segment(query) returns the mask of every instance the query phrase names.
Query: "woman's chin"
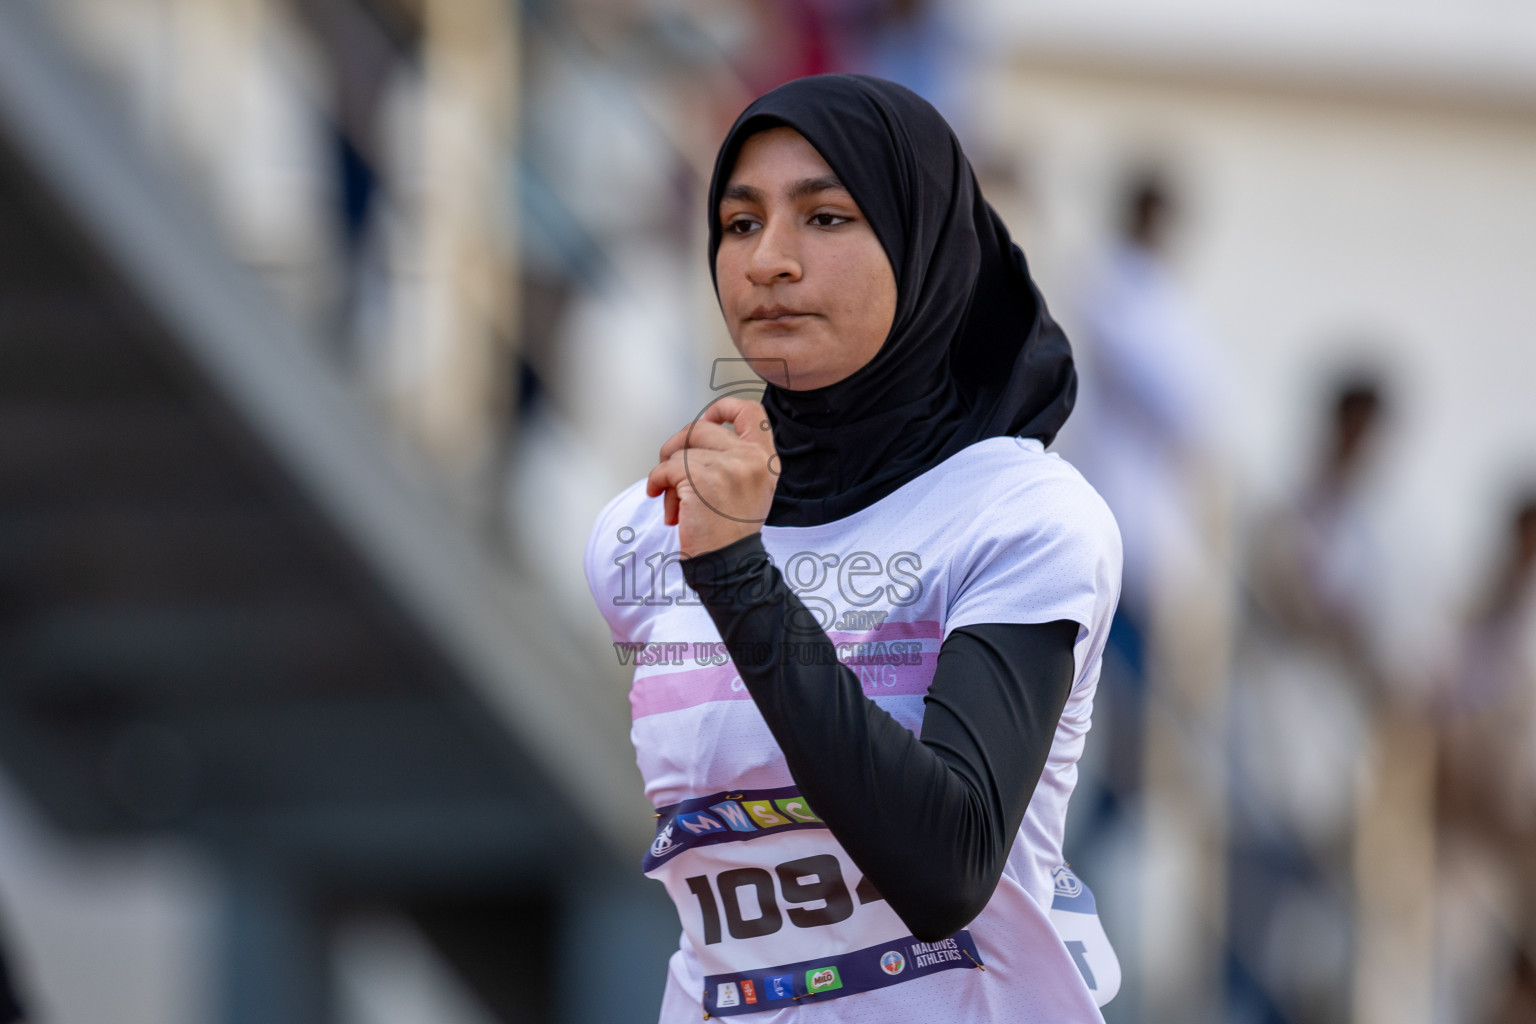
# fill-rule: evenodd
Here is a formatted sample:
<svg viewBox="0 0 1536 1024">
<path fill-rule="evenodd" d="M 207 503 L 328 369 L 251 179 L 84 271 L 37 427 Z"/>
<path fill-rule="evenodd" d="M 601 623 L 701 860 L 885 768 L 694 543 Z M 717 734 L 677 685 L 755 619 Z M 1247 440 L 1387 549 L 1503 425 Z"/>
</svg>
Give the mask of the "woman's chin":
<svg viewBox="0 0 1536 1024">
<path fill-rule="evenodd" d="M 839 378 L 829 374 L 824 369 L 798 364 L 794 360 L 779 358 L 760 358 L 753 357 L 752 364 L 754 371 L 775 387 L 790 391 L 808 391 L 815 390 L 836 382 Z"/>
<path fill-rule="evenodd" d="M 800 339 L 765 339 L 757 343 L 740 346 L 739 350 L 755 372 L 774 386 L 788 390 L 809 390 L 820 385 L 812 382 L 826 375 L 806 349 L 813 347 Z"/>
<path fill-rule="evenodd" d="M 836 383 L 848 377 L 865 365 L 877 354 L 890 327 L 887 323 L 878 334 L 855 334 L 852 338 L 816 317 L 805 317 L 792 328 L 759 323 L 748 324 L 734 339 L 738 351 L 752 364 L 754 371 L 777 387 L 794 391 L 816 390 Z"/>
</svg>

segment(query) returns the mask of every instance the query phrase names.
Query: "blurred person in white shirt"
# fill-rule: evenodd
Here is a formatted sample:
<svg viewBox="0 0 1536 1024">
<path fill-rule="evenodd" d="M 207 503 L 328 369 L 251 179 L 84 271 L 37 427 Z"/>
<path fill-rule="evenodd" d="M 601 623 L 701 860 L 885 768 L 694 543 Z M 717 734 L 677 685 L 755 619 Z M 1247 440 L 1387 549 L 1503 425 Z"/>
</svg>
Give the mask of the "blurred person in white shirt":
<svg viewBox="0 0 1536 1024">
<path fill-rule="evenodd" d="M 1167 186 L 1155 173 L 1134 177 L 1125 193 L 1120 236 L 1108 249 L 1092 275 L 1081 306 L 1083 386 L 1075 442 L 1078 462 L 1121 521 L 1125 553 L 1122 611 L 1144 631 L 1160 578 L 1198 560 L 1203 547 L 1200 473 L 1214 455 L 1214 434 L 1220 420 L 1218 356 L 1189 298 L 1168 265 L 1167 250 L 1177 226 L 1178 210 Z"/>
<path fill-rule="evenodd" d="M 1531 966 L 1536 960 L 1536 495 L 1535 491 L 1516 504 L 1504 553 L 1463 629 L 1453 669 L 1439 701 L 1437 957 L 1437 1020 L 1452 1024 L 1488 1019 L 1500 1022 L 1535 1019 L 1536 987 Z"/>
<path fill-rule="evenodd" d="M 1326 410 L 1322 445 L 1314 468 L 1293 497 L 1269 513 L 1257 527 L 1249 573 L 1252 599 L 1231 695 L 1233 784 L 1231 885 L 1245 892 L 1232 917 L 1233 942 L 1241 957 L 1255 963 L 1265 996 L 1299 1020 L 1347 1020 L 1362 926 L 1354 867 L 1361 806 L 1360 787 L 1373 766 L 1379 696 L 1386 691 L 1376 652 L 1376 608 L 1388 581 L 1372 513 L 1379 482 L 1370 471 L 1387 416 L 1386 392 L 1373 373 L 1347 374 L 1334 386 Z"/>
<path fill-rule="evenodd" d="M 1169 258 L 1180 212 L 1169 189 L 1157 174 L 1137 174 L 1124 190 L 1118 234 L 1104 249 L 1079 297 L 1076 329 L 1082 385 L 1071 455 L 1123 524 L 1124 586 L 1106 649 L 1096 726 L 1106 733 L 1101 760 L 1084 767 L 1081 788 L 1090 811 L 1074 824 L 1076 855 L 1096 877 L 1124 880 L 1116 906 L 1136 908 L 1114 924 L 1120 933 L 1138 936 L 1126 949 L 1130 977 L 1146 979 L 1145 991 L 1128 993 L 1149 1018 L 1187 1019 L 1204 1013 L 1197 1005 L 1213 999 L 1224 956 L 1213 931 L 1183 923 L 1221 914 L 1221 887 L 1208 881 L 1222 873 L 1217 836 L 1222 826 L 1219 743 L 1213 743 L 1229 647 L 1230 605 L 1225 576 L 1221 386 L 1219 356 Z M 1149 772 L 1154 763 L 1173 770 Z"/>
</svg>

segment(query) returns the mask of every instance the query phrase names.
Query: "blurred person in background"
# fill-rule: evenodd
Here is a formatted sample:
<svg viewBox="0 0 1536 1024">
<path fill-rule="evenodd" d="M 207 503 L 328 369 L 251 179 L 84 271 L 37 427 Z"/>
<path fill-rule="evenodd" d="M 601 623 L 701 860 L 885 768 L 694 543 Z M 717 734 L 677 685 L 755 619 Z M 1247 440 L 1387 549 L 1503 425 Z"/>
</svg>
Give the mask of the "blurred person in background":
<svg viewBox="0 0 1536 1024">
<path fill-rule="evenodd" d="M 1523 947 L 1516 947 L 1508 968 L 1508 978 L 1498 999 L 1491 1020 L 1492 1024 L 1529 1024 L 1536 1019 L 1536 955 L 1531 952 L 1532 943 L 1527 942 Z"/>
<path fill-rule="evenodd" d="M 1440 700 L 1440 756 L 1438 768 L 1440 994 L 1438 1020 L 1448 1022 L 1536 1020 L 1536 986 L 1531 965 L 1536 955 L 1536 495 L 1535 491 L 1517 502 L 1510 520 L 1506 548 L 1463 628 L 1453 671 Z"/>
<path fill-rule="evenodd" d="M 309 39 L 323 51 L 329 113 L 322 126 L 332 153 L 331 190 L 343 264 L 335 321 L 348 350 L 343 355 L 349 366 L 361 358 L 378 358 L 378 353 L 367 350 L 382 343 L 368 332 L 377 332 L 387 311 L 377 307 L 385 301 L 389 203 L 398 199 L 387 194 L 399 182 L 390 182 L 387 130 L 388 106 L 402 68 L 421 59 L 421 25 L 401 5 L 373 0 L 292 0 L 293 7 L 309 30 Z"/>
<path fill-rule="evenodd" d="M 1261 1008 L 1274 1020 L 1343 1021 L 1349 1019 L 1355 934 L 1353 855 L 1357 779 L 1370 760 L 1374 695 L 1380 688 L 1370 627 L 1374 604 L 1385 581 L 1369 515 L 1371 454 L 1379 439 L 1386 406 L 1383 389 L 1373 376 L 1352 373 L 1335 385 L 1327 405 L 1319 459 L 1295 498 L 1270 514 L 1256 532 L 1250 579 L 1253 597 L 1233 688 L 1231 870 L 1235 999 L 1242 1005 Z"/>
<path fill-rule="evenodd" d="M 1073 854 L 1092 876 L 1123 887 L 1105 897 L 1114 907 L 1116 935 L 1125 935 L 1129 1002 L 1144 1017 L 1187 1019 L 1213 1013 L 1220 982 L 1220 932 L 1205 923 L 1223 918 L 1223 865 L 1217 852 L 1221 827 L 1219 713 L 1231 629 L 1221 547 L 1227 534 L 1221 491 L 1224 464 L 1219 445 L 1221 372 L 1219 356 L 1172 264 L 1171 253 L 1181 225 L 1181 207 L 1163 173 L 1143 170 L 1127 177 L 1118 200 L 1115 234 L 1088 273 L 1077 310 L 1083 383 L 1080 418 L 1070 439 L 1072 456 L 1121 522 L 1125 554 L 1124 589 L 1106 652 L 1098 724 L 1107 731 L 1095 761 L 1083 771 L 1087 813 L 1074 823 Z"/>
<path fill-rule="evenodd" d="M 723 33 L 726 56 L 752 96 L 797 78 L 832 72 L 866 73 L 899 83 L 933 103 L 952 121 L 963 109 L 959 79 L 963 77 L 959 52 L 964 47 L 949 12 L 927 0 L 745 0 L 733 10 L 730 5 L 701 5 L 711 19 L 734 23 L 734 31 Z M 722 104 L 730 103 L 730 90 L 717 94 Z M 729 126 L 729 115 L 720 127 Z"/>
<path fill-rule="evenodd" d="M 906 86 L 935 105 L 964 138 L 964 125 L 955 124 L 955 117 L 965 112 L 959 92 L 963 69 L 957 65 L 957 52 L 961 47 L 952 12 L 927 0 L 820 0 L 827 11 L 832 51 L 838 69 L 871 74 Z"/>
<path fill-rule="evenodd" d="M 1175 571 L 1199 544 L 1199 500 L 1195 485 L 1199 464 L 1210 457 L 1212 431 L 1217 421 L 1218 357 L 1187 295 L 1169 267 L 1168 253 L 1178 228 L 1179 208 L 1162 173 L 1140 172 L 1130 179 L 1122 196 L 1118 234 L 1091 273 L 1078 313 L 1085 333 L 1080 348 L 1085 390 L 1075 441 L 1083 470 L 1121 520 L 1125 547 L 1125 589 L 1115 628 L 1137 637 L 1126 641 L 1128 650 L 1145 641 L 1159 573 Z"/>
<path fill-rule="evenodd" d="M 1166 254 L 1177 225 L 1177 207 L 1162 174 L 1141 171 L 1130 179 L 1122 196 L 1118 234 L 1092 272 L 1081 302 L 1083 396 L 1074 438 L 1073 457 L 1115 513 L 1122 530 L 1125 557 L 1123 593 L 1114 623 L 1106 665 L 1104 713 L 1112 740 L 1099 818 L 1113 820 L 1140 788 L 1143 754 L 1141 734 L 1155 598 L 1163 577 L 1198 558 L 1192 552 L 1201 546 L 1197 468 L 1209 458 L 1209 437 L 1215 418 L 1216 357 L 1186 295 L 1166 264 Z"/>
<path fill-rule="evenodd" d="M 1333 398 L 1322 454 L 1313 476 L 1292 505 L 1279 511 L 1261 530 L 1253 583 L 1265 615 L 1293 641 L 1330 651 L 1351 668 L 1351 678 L 1370 691 L 1378 685 L 1371 651 L 1372 587 L 1380 578 L 1380 553 L 1376 551 L 1368 509 L 1369 457 L 1385 414 L 1384 394 L 1374 375 L 1353 375 L 1340 383 Z"/>
<path fill-rule="evenodd" d="M 750 92 L 760 93 L 797 78 L 834 71 L 837 58 L 831 51 L 830 20 L 835 13 L 826 9 L 827 5 L 810 0 L 756 0 L 752 4 L 755 26 L 759 31 L 748 37 L 755 45 L 746 46 L 739 56 L 738 67 Z M 769 45 L 760 45 L 766 39 Z"/>
</svg>

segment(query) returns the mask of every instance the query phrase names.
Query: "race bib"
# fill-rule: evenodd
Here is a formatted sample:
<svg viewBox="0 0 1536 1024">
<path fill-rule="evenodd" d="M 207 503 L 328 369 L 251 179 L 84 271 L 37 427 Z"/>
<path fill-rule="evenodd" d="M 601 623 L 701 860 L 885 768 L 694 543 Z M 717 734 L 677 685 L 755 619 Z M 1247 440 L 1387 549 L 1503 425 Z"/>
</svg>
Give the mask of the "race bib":
<svg viewBox="0 0 1536 1024">
<path fill-rule="evenodd" d="M 779 1009 L 799 1003 L 822 1001 L 907 982 L 945 970 L 981 968 L 983 960 L 966 930 L 934 944 L 916 940 L 793 787 L 771 790 L 722 793 L 660 809 L 657 834 L 644 860 L 645 873 L 665 883 L 705 974 L 704 1010 L 719 1016 Z"/>
</svg>

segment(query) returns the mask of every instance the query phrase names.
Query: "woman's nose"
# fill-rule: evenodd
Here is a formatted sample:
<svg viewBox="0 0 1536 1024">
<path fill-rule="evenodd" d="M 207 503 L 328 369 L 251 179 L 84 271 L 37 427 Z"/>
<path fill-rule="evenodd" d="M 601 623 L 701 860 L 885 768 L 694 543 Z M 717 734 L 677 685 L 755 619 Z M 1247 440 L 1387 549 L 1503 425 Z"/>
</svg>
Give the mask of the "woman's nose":
<svg viewBox="0 0 1536 1024">
<path fill-rule="evenodd" d="M 754 284 L 765 285 L 782 280 L 798 280 L 803 270 L 794 243 L 794 231 L 781 219 L 774 219 L 764 224 L 760 232 L 747 269 L 748 277 Z"/>
</svg>

